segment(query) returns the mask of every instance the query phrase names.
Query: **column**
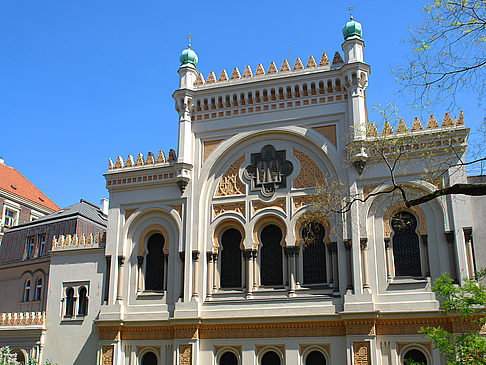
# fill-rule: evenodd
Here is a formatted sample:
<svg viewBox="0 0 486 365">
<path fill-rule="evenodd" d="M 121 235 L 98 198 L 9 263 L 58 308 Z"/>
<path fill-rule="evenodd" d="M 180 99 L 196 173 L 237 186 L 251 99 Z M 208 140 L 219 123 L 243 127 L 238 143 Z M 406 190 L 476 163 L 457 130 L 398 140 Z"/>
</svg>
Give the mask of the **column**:
<svg viewBox="0 0 486 365">
<path fill-rule="evenodd" d="M 104 283 L 105 287 L 104 288 L 104 298 L 103 302 L 104 304 L 108 304 L 109 296 L 110 279 L 111 267 L 111 256 L 107 256 L 105 257 L 106 261 L 105 278 Z"/>
<path fill-rule="evenodd" d="M 353 289 L 352 265 L 351 256 L 351 252 L 352 244 L 350 239 L 342 241 L 346 251 L 346 266 L 347 272 L 346 270 L 347 276 L 347 288 L 346 286 L 347 291 L 352 291 Z"/>
<path fill-rule="evenodd" d="M 421 235 L 421 241 L 424 248 L 423 253 L 424 251 L 424 259 L 425 273 L 425 277 L 430 277 L 430 266 L 428 250 L 428 237 L 425 233 L 424 235 Z"/>
<path fill-rule="evenodd" d="M 245 250 L 243 251 L 243 255 L 246 267 L 246 279 L 245 277 L 246 285 L 246 298 L 249 299 L 252 297 L 253 285 L 253 268 L 252 251 L 250 248 L 249 250 Z"/>
<path fill-rule="evenodd" d="M 300 266 L 300 262 L 299 264 L 300 258 L 300 252 L 301 248 L 302 247 L 298 246 L 295 253 L 295 275 L 296 285 L 296 289 L 300 289 L 301 287 L 301 283 Z"/>
<path fill-rule="evenodd" d="M 370 287 L 368 279 L 368 273 L 367 252 L 367 238 L 361 238 L 360 240 L 361 256 L 362 268 L 363 284 L 363 288 L 365 289 L 369 289 Z"/>
<path fill-rule="evenodd" d="M 454 235 L 454 231 L 446 231 L 445 234 L 448 245 L 448 249 L 450 266 L 450 275 L 453 280 L 454 283 L 458 283 L 458 280 L 456 272 L 456 262 L 457 264 L 456 251 L 454 245 L 455 240 Z"/>
<path fill-rule="evenodd" d="M 327 243 L 329 244 L 326 244 L 327 251 L 329 256 L 329 260 L 327 261 L 328 265 L 329 282 L 329 286 L 333 288 L 334 288 L 334 280 L 333 273 L 334 275 L 333 263 L 332 254 L 331 243 Z"/>
<path fill-rule="evenodd" d="M 192 286 L 193 290 L 192 295 L 192 299 L 197 301 L 199 297 L 198 292 L 198 274 L 199 258 L 200 252 L 196 250 L 192 251 L 192 265 L 193 263 L 192 272 Z"/>
<path fill-rule="evenodd" d="M 163 289 L 165 291 L 167 291 L 168 275 L 168 254 L 164 254 L 163 256 L 164 264 Z"/>
<path fill-rule="evenodd" d="M 391 255 L 390 238 L 384 238 L 385 250 L 386 267 L 387 273 L 387 280 L 390 281 L 392 280 L 392 274 L 391 259 Z"/>
<path fill-rule="evenodd" d="M 295 278 L 296 274 L 296 255 L 298 248 L 299 247 L 291 247 L 289 258 L 290 260 L 290 286 L 289 297 L 293 297 L 296 296 L 296 282 Z"/>
<path fill-rule="evenodd" d="M 123 299 L 122 291 L 123 289 L 123 277 L 124 271 L 125 257 L 123 256 L 118 256 L 118 274 L 117 293 L 117 301 L 122 303 Z"/>
<path fill-rule="evenodd" d="M 472 232 L 472 228 L 463 228 L 465 241 L 466 254 L 466 258 L 468 270 L 468 278 L 472 280 L 476 277 L 476 268 L 474 254 L 473 241 Z"/>
<path fill-rule="evenodd" d="M 180 253 L 179 251 L 179 255 L 181 263 L 181 282 L 180 293 L 179 298 L 184 298 L 184 283 L 185 277 L 184 273 L 185 265 L 185 251 L 181 251 Z"/>
<path fill-rule="evenodd" d="M 334 288 L 333 292 L 335 293 L 339 292 L 339 280 L 338 267 L 337 246 L 337 242 L 330 242 L 328 246 L 331 253 L 332 268 L 333 280 L 333 288 Z"/>
<path fill-rule="evenodd" d="M 138 280 L 137 291 L 140 292 L 143 290 L 143 266 L 144 256 L 137 256 L 137 260 L 138 276 Z"/>
<path fill-rule="evenodd" d="M 212 297 L 213 283 L 213 269 L 214 271 L 213 264 L 213 253 L 211 252 L 207 252 L 207 297 L 208 299 Z"/>
<path fill-rule="evenodd" d="M 257 259 L 258 251 L 254 250 L 252 251 L 253 271 L 253 291 L 259 290 L 258 289 L 258 280 L 257 282 L 258 276 L 258 271 Z"/>
<path fill-rule="evenodd" d="M 219 287 L 219 269 L 217 264 L 219 255 L 217 254 L 219 253 L 213 253 L 213 291 L 217 290 Z"/>
</svg>

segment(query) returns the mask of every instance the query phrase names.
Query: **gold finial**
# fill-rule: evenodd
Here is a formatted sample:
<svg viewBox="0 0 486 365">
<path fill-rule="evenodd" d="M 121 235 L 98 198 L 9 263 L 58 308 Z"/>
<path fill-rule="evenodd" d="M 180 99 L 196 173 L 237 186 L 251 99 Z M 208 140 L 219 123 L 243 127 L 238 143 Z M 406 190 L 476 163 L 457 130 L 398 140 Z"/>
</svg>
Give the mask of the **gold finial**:
<svg viewBox="0 0 486 365">
<path fill-rule="evenodd" d="M 188 38 L 188 48 L 191 48 L 191 43 L 192 35 L 190 32 L 187 38 Z"/>
<path fill-rule="evenodd" d="M 353 12 L 354 8 L 351 4 L 348 9 L 350 12 L 350 20 L 353 20 Z"/>
</svg>

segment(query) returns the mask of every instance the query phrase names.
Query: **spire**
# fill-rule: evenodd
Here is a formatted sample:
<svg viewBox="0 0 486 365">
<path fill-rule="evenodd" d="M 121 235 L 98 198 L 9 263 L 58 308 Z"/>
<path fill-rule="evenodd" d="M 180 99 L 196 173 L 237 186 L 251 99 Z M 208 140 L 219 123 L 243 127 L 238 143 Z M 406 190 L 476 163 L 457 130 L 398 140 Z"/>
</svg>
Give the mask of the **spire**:
<svg viewBox="0 0 486 365">
<path fill-rule="evenodd" d="M 188 39 L 188 49 L 192 48 L 191 47 L 191 43 L 192 35 L 190 32 L 187 37 Z"/>
</svg>

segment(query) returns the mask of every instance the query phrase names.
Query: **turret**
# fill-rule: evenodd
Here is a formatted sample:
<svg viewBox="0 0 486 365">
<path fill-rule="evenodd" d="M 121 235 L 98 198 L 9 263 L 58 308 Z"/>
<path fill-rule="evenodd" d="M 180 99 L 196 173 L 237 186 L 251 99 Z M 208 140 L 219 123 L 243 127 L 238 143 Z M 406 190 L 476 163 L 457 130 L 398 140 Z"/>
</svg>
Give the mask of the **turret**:
<svg viewBox="0 0 486 365">
<path fill-rule="evenodd" d="M 360 23 L 353 20 L 352 14 L 350 17 L 350 21 L 347 22 L 342 29 L 343 36 L 344 40 L 342 47 L 344 53 L 345 63 L 363 62 L 363 54 L 364 42 L 361 37 L 362 37 L 362 28 Z"/>
<path fill-rule="evenodd" d="M 180 56 L 180 61 L 181 65 L 178 72 L 180 77 L 179 89 L 192 89 L 195 81 L 198 75 L 196 67 L 198 60 L 197 54 L 191 49 L 191 45 L 190 41 L 191 37 L 189 34 L 189 39 L 188 48 L 183 50 Z"/>
</svg>

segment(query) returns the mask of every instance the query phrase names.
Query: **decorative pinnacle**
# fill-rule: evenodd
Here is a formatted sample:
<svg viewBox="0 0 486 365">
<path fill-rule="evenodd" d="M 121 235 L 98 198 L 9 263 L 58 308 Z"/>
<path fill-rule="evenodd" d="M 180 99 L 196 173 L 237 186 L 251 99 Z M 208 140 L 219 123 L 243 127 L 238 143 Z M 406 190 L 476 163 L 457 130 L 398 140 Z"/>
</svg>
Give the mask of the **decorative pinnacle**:
<svg viewBox="0 0 486 365">
<path fill-rule="evenodd" d="M 353 20 L 353 12 L 354 8 L 351 4 L 348 9 L 350 12 L 350 20 Z"/>
<path fill-rule="evenodd" d="M 190 32 L 188 36 L 187 35 L 188 41 L 188 46 L 189 50 L 191 47 L 191 43 L 192 35 Z"/>
</svg>

